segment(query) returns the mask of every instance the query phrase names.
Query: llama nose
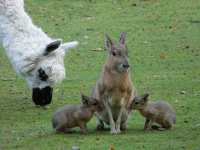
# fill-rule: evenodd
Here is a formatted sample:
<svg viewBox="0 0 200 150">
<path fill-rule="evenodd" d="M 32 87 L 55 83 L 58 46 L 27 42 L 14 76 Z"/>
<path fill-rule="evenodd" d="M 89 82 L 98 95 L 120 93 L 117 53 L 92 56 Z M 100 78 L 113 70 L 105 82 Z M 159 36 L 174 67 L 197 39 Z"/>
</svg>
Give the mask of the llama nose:
<svg viewBox="0 0 200 150">
<path fill-rule="evenodd" d="M 33 102 L 37 105 L 44 106 L 50 104 L 52 99 L 53 90 L 54 89 L 48 86 L 46 87 L 41 89 L 39 88 L 33 88 L 32 98 Z"/>
<path fill-rule="evenodd" d="M 131 66 L 128 64 L 123 64 L 124 69 L 125 68 L 129 68 Z"/>
</svg>

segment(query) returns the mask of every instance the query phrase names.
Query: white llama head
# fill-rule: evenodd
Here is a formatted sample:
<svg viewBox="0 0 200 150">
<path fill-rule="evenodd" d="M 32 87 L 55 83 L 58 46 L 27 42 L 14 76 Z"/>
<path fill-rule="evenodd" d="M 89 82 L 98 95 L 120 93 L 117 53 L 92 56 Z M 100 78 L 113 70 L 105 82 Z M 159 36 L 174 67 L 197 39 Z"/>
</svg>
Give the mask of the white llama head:
<svg viewBox="0 0 200 150">
<path fill-rule="evenodd" d="M 57 83 L 62 81 L 65 77 L 64 57 L 66 52 L 71 48 L 73 48 L 77 46 L 78 42 L 76 42 L 76 41 L 63 44 L 62 45 L 61 40 L 56 40 L 46 45 L 41 52 L 41 53 L 36 56 L 32 56 L 28 57 L 25 58 L 26 64 L 23 68 L 23 72 L 22 74 L 25 78 L 32 89 L 32 98 L 36 105 L 42 105 L 40 106 L 46 105 L 50 103 L 52 98 L 53 86 Z"/>
</svg>

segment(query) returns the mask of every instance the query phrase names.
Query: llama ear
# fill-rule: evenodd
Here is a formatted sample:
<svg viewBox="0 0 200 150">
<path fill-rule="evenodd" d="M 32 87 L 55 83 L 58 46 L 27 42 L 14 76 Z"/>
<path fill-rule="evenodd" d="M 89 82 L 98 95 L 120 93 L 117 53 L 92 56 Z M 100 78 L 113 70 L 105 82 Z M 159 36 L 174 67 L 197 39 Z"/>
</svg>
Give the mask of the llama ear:
<svg viewBox="0 0 200 150">
<path fill-rule="evenodd" d="M 68 50 L 76 47 L 76 45 L 77 47 L 79 43 L 77 42 L 79 41 L 71 41 L 73 42 L 68 42 L 61 45 L 61 48 L 64 49 L 65 53 L 69 51 Z"/>
<path fill-rule="evenodd" d="M 120 41 L 119 39 L 120 44 L 125 45 L 126 43 L 126 33 L 124 32 L 122 32 L 120 36 Z"/>
<path fill-rule="evenodd" d="M 57 40 L 55 41 L 54 41 L 50 43 L 46 46 L 45 51 L 43 55 L 46 56 L 51 53 L 51 52 L 56 50 L 58 47 L 59 49 L 59 47 L 61 44 L 61 40 Z"/>
<path fill-rule="evenodd" d="M 110 49 L 111 51 L 114 44 L 110 37 L 106 34 L 105 35 L 105 48 L 110 51 Z"/>
</svg>

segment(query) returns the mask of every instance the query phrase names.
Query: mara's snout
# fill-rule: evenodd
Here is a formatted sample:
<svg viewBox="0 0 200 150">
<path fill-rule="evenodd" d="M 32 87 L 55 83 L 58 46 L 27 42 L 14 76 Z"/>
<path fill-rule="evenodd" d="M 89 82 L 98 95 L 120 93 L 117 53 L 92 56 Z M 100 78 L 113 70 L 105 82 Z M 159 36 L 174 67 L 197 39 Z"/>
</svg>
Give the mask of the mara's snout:
<svg viewBox="0 0 200 150">
<path fill-rule="evenodd" d="M 35 104 L 37 105 L 44 106 L 50 104 L 52 99 L 53 88 L 48 86 L 46 87 L 41 89 L 39 88 L 33 88 L 32 93 L 32 98 Z"/>
<path fill-rule="evenodd" d="M 122 63 L 119 67 L 119 72 L 123 72 L 121 73 L 126 72 L 129 70 L 130 66 L 128 62 L 124 62 L 126 63 Z"/>
<path fill-rule="evenodd" d="M 131 66 L 129 64 L 123 64 L 123 68 L 127 69 Z"/>
</svg>

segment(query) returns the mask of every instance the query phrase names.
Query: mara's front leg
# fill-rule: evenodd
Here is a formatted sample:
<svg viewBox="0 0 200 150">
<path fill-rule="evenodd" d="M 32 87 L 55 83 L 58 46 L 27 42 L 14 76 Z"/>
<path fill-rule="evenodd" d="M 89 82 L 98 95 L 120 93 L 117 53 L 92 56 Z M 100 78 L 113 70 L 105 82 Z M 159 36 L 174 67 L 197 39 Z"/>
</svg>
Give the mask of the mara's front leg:
<svg viewBox="0 0 200 150">
<path fill-rule="evenodd" d="M 147 119 L 146 117 L 144 128 L 144 130 L 148 130 L 147 129 L 149 126 L 150 119 Z"/>
<path fill-rule="evenodd" d="M 113 117 L 112 111 L 110 107 L 109 102 L 111 100 L 107 99 L 104 99 L 104 103 L 106 110 L 108 114 L 110 127 L 111 130 L 110 131 L 111 134 L 117 134 L 116 128 L 115 127 L 115 123 Z"/>
<path fill-rule="evenodd" d="M 79 122 L 80 131 L 82 134 L 86 134 L 87 132 L 87 124 L 84 122 Z"/>
<path fill-rule="evenodd" d="M 127 129 L 127 125 L 129 113 L 127 109 L 126 109 L 124 113 L 123 111 L 122 117 L 120 130 L 123 131 L 125 131 Z"/>
<path fill-rule="evenodd" d="M 120 109 L 116 123 L 116 129 L 117 133 L 120 133 L 122 131 L 120 130 L 121 128 L 122 117 L 126 110 L 125 106 L 123 103 Z M 124 100 L 124 98 L 122 98 L 122 103 Z"/>
</svg>

